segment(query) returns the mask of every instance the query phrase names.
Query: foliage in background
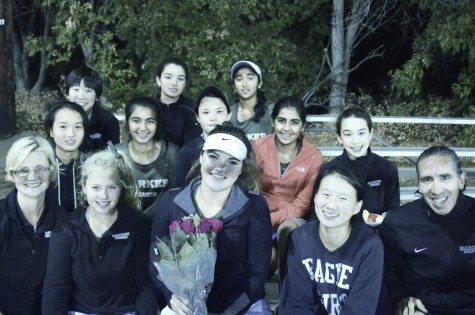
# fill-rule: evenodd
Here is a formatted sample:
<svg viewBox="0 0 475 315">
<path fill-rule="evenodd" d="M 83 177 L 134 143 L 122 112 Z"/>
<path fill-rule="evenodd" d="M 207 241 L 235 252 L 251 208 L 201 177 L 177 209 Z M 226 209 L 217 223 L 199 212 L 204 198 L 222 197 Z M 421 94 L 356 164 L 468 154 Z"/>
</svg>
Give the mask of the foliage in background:
<svg viewBox="0 0 475 315">
<path fill-rule="evenodd" d="M 37 94 L 33 94 L 26 91 L 17 91 L 15 96 L 16 100 L 17 120 L 17 129 L 21 131 L 29 131 L 45 135 L 44 125 L 45 113 L 49 105 L 63 98 L 55 92 L 48 92 Z"/>
<path fill-rule="evenodd" d="M 116 36 L 116 24 L 120 21 L 120 17 L 113 11 L 114 8 L 108 0 L 90 1 L 62 0 L 42 0 L 42 7 L 44 11 L 51 12 L 54 17 L 54 21 L 50 37 L 45 40 L 39 37 L 32 38 L 29 47 L 31 56 L 45 47 L 49 55 L 48 61 L 50 66 L 58 66 L 71 63 L 77 66 L 82 61 L 99 72 L 104 81 L 104 95 L 108 96 L 116 106 L 120 106 L 120 101 L 127 98 L 134 89 L 133 85 L 129 84 L 136 76 L 127 57 L 127 52 L 119 47 L 121 43 Z M 71 60 L 72 54 L 79 46 L 85 60 Z M 71 68 L 65 67 L 70 72 Z M 63 76 L 68 74 L 63 72 Z"/>
<path fill-rule="evenodd" d="M 475 14 L 475 2 L 463 0 L 442 1 L 438 0 L 424 0 L 422 1 L 413 1 L 413 5 L 424 20 L 418 22 L 427 24 L 417 36 L 413 44 L 413 55 L 405 64 L 402 69 L 392 70 L 392 86 L 397 95 L 401 97 L 411 98 L 428 97 L 432 95 L 447 97 L 454 97 L 457 101 L 450 104 L 449 116 L 460 116 L 468 114 L 475 97 L 475 24 L 473 18 Z M 418 111 L 418 100 L 414 103 L 407 102 L 407 110 Z M 456 77 L 450 77 L 450 73 L 456 73 Z"/>
<path fill-rule="evenodd" d="M 263 71 L 263 88 L 269 99 L 276 99 L 286 94 L 301 95 L 314 79 L 321 62 L 323 38 L 328 35 L 331 4 L 326 1 L 304 0 L 292 2 L 277 0 L 272 2 L 253 0 L 236 2 L 223 0 L 209 1 L 199 0 L 178 2 L 169 0 L 160 1 L 150 0 L 108 1 L 102 0 L 79 2 L 75 0 L 41 0 L 44 10 L 54 12 L 52 35 L 46 41 L 36 36 L 30 43 L 30 53 L 35 54 L 45 47 L 49 54 L 50 66 L 68 62 L 75 48 L 80 47 L 86 63 L 98 71 L 106 82 L 104 93 L 116 109 L 121 108 L 123 102 L 137 95 L 155 95 L 158 91 L 155 82 L 156 68 L 161 60 L 170 55 L 182 56 L 189 66 L 191 80 L 185 93 L 192 98 L 206 85 L 213 84 L 232 92 L 229 70 L 234 62 L 241 59 L 249 59 L 259 64 Z"/>
</svg>

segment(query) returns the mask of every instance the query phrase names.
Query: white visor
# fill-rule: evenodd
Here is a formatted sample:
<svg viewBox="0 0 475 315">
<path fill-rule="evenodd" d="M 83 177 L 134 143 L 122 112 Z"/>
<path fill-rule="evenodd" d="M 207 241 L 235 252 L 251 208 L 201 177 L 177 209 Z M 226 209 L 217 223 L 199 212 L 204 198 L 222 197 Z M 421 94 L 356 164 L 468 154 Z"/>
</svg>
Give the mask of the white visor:
<svg viewBox="0 0 475 315">
<path fill-rule="evenodd" d="M 235 158 L 242 161 L 246 158 L 247 154 L 247 149 L 244 143 L 238 138 L 234 136 L 230 135 L 226 133 L 217 133 L 208 136 L 204 144 L 203 149 L 204 151 L 209 150 L 218 150 L 223 151 L 229 154 Z"/>
</svg>

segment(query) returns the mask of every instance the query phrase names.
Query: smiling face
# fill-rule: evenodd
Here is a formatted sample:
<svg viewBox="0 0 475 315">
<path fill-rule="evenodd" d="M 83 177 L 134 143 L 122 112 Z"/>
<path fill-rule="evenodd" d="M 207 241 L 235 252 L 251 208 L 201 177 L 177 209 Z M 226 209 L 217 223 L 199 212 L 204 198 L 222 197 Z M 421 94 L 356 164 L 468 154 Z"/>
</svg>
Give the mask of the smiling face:
<svg viewBox="0 0 475 315">
<path fill-rule="evenodd" d="M 156 76 L 156 82 L 158 86 L 161 90 L 161 94 L 160 99 L 163 103 L 168 104 L 176 102 L 185 89 L 186 83 L 186 74 L 185 70 L 182 66 L 172 63 L 165 66 L 160 76 Z"/>
<path fill-rule="evenodd" d="M 259 77 L 249 68 L 240 68 L 236 73 L 234 80 L 234 88 L 239 98 L 246 100 L 251 98 L 256 97 L 258 88 L 262 87 L 262 81 L 259 81 Z"/>
<path fill-rule="evenodd" d="M 418 162 L 419 178 L 419 188 L 423 198 L 433 211 L 440 215 L 445 215 L 451 212 L 455 205 L 459 194 L 465 184 L 465 173 L 458 175 L 456 170 L 449 156 L 430 156 Z"/>
<path fill-rule="evenodd" d="M 12 178 L 19 195 L 26 197 L 44 197 L 44 194 L 49 185 L 49 178 L 51 170 L 41 171 L 43 172 L 34 171 L 34 169 L 43 170 L 49 166 L 49 162 L 44 152 L 32 151 L 27 156 L 21 165 L 15 170 L 18 171 L 24 169 L 28 169 L 30 173 L 26 176 L 24 176 L 13 174 Z"/>
<path fill-rule="evenodd" d="M 85 86 L 84 80 L 81 80 L 79 85 L 70 86 L 67 97 L 68 100 L 82 106 L 90 118 L 92 114 L 92 109 L 94 104 L 96 100 L 96 92 L 91 88 Z"/>
<path fill-rule="evenodd" d="M 235 158 L 226 152 L 218 150 L 208 150 L 203 152 L 200 156 L 202 183 L 204 185 L 210 190 L 216 192 L 225 191 L 231 189 L 232 185 L 235 183 L 242 171 L 243 166 L 243 162 Z"/>
<path fill-rule="evenodd" d="M 321 225 L 327 228 L 347 227 L 350 223 L 351 217 L 361 211 L 362 201 L 357 201 L 357 193 L 355 188 L 343 178 L 336 174 L 331 174 L 326 176 L 322 179 L 318 190 L 314 197 L 316 213 Z"/>
<path fill-rule="evenodd" d="M 203 134 L 205 139 L 214 128 L 218 125 L 222 125 L 224 121 L 228 121 L 231 117 L 231 113 L 228 113 L 227 107 L 222 101 L 222 100 L 216 97 L 204 97 L 199 105 L 197 119 L 203 131 Z"/>
<path fill-rule="evenodd" d="M 53 125 L 50 131 L 50 137 L 54 140 L 56 152 L 61 151 L 65 153 L 79 153 L 79 146 L 83 143 L 85 133 L 84 128 L 83 119 L 80 113 L 77 112 L 68 108 L 64 108 L 57 111 L 55 115 Z"/>
<path fill-rule="evenodd" d="M 274 132 L 276 136 L 276 140 L 282 145 L 288 145 L 296 142 L 300 134 L 304 127 L 304 125 L 298 113 L 295 108 L 291 107 L 283 107 L 279 112 L 276 118 L 272 121 L 272 125 L 274 128 Z"/>
<path fill-rule="evenodd" d="M 130 116 L 127 122 L 129 131 L 131 136 L 132 140 L 140 144 L 144 144 L 154 140 L 153 139 L 157 130 L 157 120 L 154 114 L 150 108 L 145 107 L 137 106 Z"/>
<path fill-rule="evenodd" d="M 339 143 L 343 145 L 350 159 L 354 160 L 357 158 L 367 155 L 370 142 L 372 138 L 372 131 L 368 129 L 368 124 L 364 119 L 355 117 L 349 117 L 342 120 L 341 125 L 341 132 L 337 136 Z"/>
<path fill-rule="evenodd" d="M 116 171 L 98 166 L 92 166 L 89 170 L 88 176 L 83 188 L 86 199 L 89 206 L 89 211 L 94 211 L 96 215 L 110 215 L 115 214 L 122 190 L 119 180 L 119 175 Z"/>
</svg>

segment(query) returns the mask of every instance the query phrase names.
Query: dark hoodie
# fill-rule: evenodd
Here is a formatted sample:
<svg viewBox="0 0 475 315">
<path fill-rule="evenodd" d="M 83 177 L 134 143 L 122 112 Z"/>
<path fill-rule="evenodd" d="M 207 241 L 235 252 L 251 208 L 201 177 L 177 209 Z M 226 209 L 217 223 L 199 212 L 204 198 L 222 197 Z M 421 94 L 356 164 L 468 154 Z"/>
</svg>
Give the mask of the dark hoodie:
<svg viewBox="0 0 475 315">
<path fill-rule="evenodd" d="M 47 196 L 50 200 L 53 200 L 70 212 L 71 212 L 79 207 L 77 198 L 78 190 L 78 184 L 80 177 L 80 171 L 82 163 L 81 158 L 72 162 L 69 164 L 64 164 L 57 158 L 55 159 L 57 169 L 56 176 L 56 183 L 51 183 L 46 192 Z"/>
</svg>

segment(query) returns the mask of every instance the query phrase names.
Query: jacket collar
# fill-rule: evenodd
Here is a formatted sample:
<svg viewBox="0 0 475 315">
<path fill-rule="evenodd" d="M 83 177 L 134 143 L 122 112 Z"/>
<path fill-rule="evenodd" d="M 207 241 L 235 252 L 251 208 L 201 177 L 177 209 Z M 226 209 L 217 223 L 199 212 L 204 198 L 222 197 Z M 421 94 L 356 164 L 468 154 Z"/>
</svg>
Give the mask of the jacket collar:
<svg viewBox="0 0 475 315">
<path fill-rule="evenodd" d="M 373 157 L 372 152 L 370 147 L 368 147 L 368 151 L 366 155 L 361 157 L 359 157 L 355 160 L 352 160 L 349 156 L 346 150 L 344 148 L 342 155 L 342 160 L 346 163 L 352 165 L 366 165 L 370 164 L 373 160 Z"/>
<path fill-rule="evenodd" d="M 40 233 L 46 230 L 53 228 L 59 217 L 61 211 L 67 212 L 53 203 L 51 203 L 45 196 L 44 210 L 39 221 L 41 223 L 38 227 L 37 233 Z M 9 193 L 5 199 L 5 206 L 3 210 L 6 212 L 10 219 L 15 220 L 21 225 L 28 224 L 22 213 L 17 200 L 17 189 L 15 188 Z"/>
<path fill-rule="evenodd" d="M 195 190 L 201 183 L 201 176 L 192 180 L 182 191 L 177 194 L 172 201 L 190 215 L 196 212 L 194 205 L 193 206 L 192 194 Z M 223 211 L 223 219 L 225 219 L 236 213 L 243 208 L 249 199 L 237 184 L 234 184 L 231 190 L 230 195 Z"/>
</svg>

